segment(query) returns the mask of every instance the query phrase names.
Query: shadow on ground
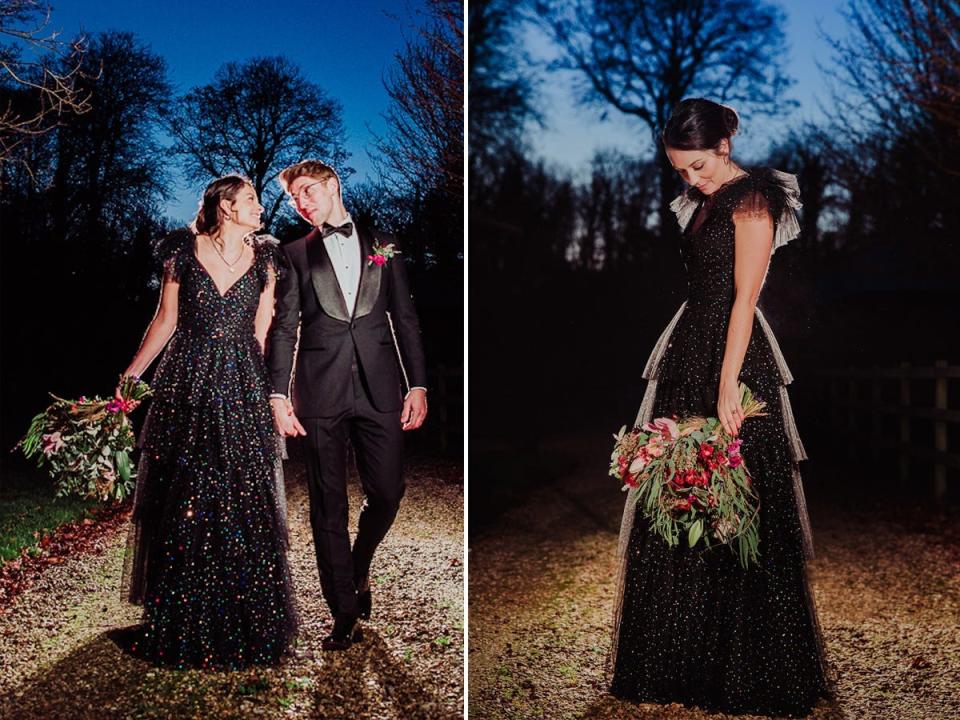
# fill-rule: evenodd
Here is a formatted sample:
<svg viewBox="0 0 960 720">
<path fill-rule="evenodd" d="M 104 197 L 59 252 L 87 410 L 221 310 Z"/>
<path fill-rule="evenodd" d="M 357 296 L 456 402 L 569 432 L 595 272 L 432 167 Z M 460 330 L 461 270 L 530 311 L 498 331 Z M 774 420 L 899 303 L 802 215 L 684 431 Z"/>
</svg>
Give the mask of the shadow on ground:
<svg viewBox="0 0 960 720">
<path fill-rule="evenodd" d="M 540 449 L 542 457 L 569 457 L 571 470 L 513 493 L 492 519 L 475 530 L 471 519 L 469 701 L 471 719 L 651 718 L 684 720 L 733 717 L 675 705 L 642 705 L 619 701 L 608 694 L 604 666 L 610 644 L 616 573 L 615 553 L 624 497 L 606 472 L 612 440 L 606 432 L 588 431 L 545 439 Z M 817 556 L 808 566 L 829 660 L 838 673 L 838 700 L 821 702 L 810 717 L 819 720 L 842 718 L 892 718 L 911 720 L 960 716 L 956 684 L 960 674 L 960 629 L 954 621 L 960 611 L 960 533 L 950 508 L 935 508 L 920 502 L 896 502 L 854 478 L 857 470 L 828 462 L 829 452 L 811 452 L 819 461 L 802 463 Z M 472 471 L 470 484 L 474 491 L 492 479 Z"/>
<path fill-rule="evenodd" d="M 395 710 L 396 716 L 406 718 L 431 718 L 455 716 L 444 710 L 444 702 L 429 691 L 404 662 L 397 660 L 381 636 L 369 630 L 361 643 L 346 653 L 330 653 L 305 663 L 295 660 L 271 669 L 253 669 L 237 672 L 201 671 L 181 671 L 158 668 L 130 656 L 119 647 L 113 632 L 103 633 L 49 667 L 37 681 L 0 698 L 0 716 L 13 720 L 47 720 L 114 717 L 132 718 L 243 717 L 292 711 L 309 704 L 314 717 L 379 717 L 386 700 Z"/>
</svg>

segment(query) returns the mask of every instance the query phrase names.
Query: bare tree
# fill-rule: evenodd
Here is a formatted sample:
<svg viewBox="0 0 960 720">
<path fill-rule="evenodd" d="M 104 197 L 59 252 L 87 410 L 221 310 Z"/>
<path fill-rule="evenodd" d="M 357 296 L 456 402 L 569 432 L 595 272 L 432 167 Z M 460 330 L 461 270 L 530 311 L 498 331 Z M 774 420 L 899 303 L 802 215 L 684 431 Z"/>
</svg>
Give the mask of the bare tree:
<svg viewBox="0 0 960 720">
<path fill-rule="evenodd" d="M 503 164 L 496 187 L 492 188 L 487 212 L 470 214 L 470 242 L 474 252 L 471 261 L 489 277 L 494 278 L 511 292 L 517 292 L 513 279 L 523 278 L 523 284 L 531 283 L 535 285 L 552 272 L 567 265 L 569 256 L 575 251 L 578 210 L 577 189 L 571 179 L 548 168 L 542 160 L 532 161 L 515 151 L 501 160 Z"/>
<path fill-rule="evenodd" d="M 906 132 L 916 132 L 927 141 L 918 144 L 929 162 L 952 175 L 960 175 L 960 162 L 956 153 L 960 150 L 960 5 L 951 0 L 849 0 L 846 10 L 849 32 L 843 39 L 828 38 L 834 50 L 835 62 L 827 74 L 833 82 L 834 99 L 837 109 L 834 118 L 853 144 L 862 142 L 865 136 L 886 137 L 888 149 Z"/>
<path fill-rule="evenodd" d="M 463 193 L 464 94 L 463 29 L 463 0 L 428 0 L 428 22 L 418 30 L 418 38 L 407 41 L 405 48 L 396 55 L 396 65 L 384 82 L 391 104 L 384 115 L 389 127 L 387 135 L 376 139 L 377 159 L 383 178 L 395 189 L 403 193 L 437 190 L 462 201 Z"/>
<path fill-rule="evenodd" d="M 913 255 L 922 247 L 922 255 L 928 259 L 931 275 L 948 273 L 957 267 L 955 243 L 960 231 L 960 207 L 956 202 L 957 181 L 960 171 L 960 6 L 946 0 L 847 0 L 845 11 L 849 30 L 843 38 L 827 38 L 834 50 L 831 64 L 823 69 L 831 88 L 834 107 L 829 139 L 838 169 L 836 175 L 847 220 L 837 236 L 837 244 L 851 251 L 901 246 L 901 252 Z"/>
<path fill-rule="evenodd" d="M 47 132 L 55 126 L 59 118 L 66 114 L 81 114 L 90 110 L 90 95 L 78 86 L 86 44 L 82 36 L 69 42 L 61 40 L 58 32 L 48 30 L 52 8 L 35 0 L 0 0 L 0 34 L 10 43 L 0 46 L 0 135 L 0 162 L 19 161 L 31 172 L 29 164 L 24 157 L 15 157 L 16 150 L 28 139 Z M 24 50 L 32 57 L 42 58 L 31 60 L 25 59 Z"/>
<path fill-rule="evenodd" d="M 837 192 L 844 183 L 843 176 L 847 170 L 843 153 L 837 151 L 835 144 L 824 129 L 811 124 L 805 124 L 790 131 L 784 139 L 771 148 L 768 159 L 768 165 L 797 175 L 803 204 L 800 214 L 801 233 L 796 243 L 806 252 L 831 249 L 822 247 L 822 224 L 832 224 L 837 218 L 837 213 L 844 205 Z"/>
<path fill-rule="evenodd" d="M 650 130 L 658 153 L 661 233 L 669 236 L 676 232 L 669 204 L 677 188 L 676 176 L 659 145 L 658 136 L 674 106 L 687 96 L 702 95 L 735 105 L 739 112 L 770 114 L 783 112 L 785 102 L 782 96 L 789 83 L 781 68 L 786 54 L 783 11 L 762 0 L 542 0 L 537 3 L 537 13 L 563 54 L 555 67 L 575 70 L 584 82 L 584 100 L 639 118 Z"/>
<path fill-rule="evenodd" d="M 323 89 L 305 79 L 298 68 L 283 57 L 256 58 L 244 63 L 227 63 L 218 70 L 212 83 L 195 88 L 177 101 L 169 117 L 169 127 L 176 141 L 175 151 L 187 157 L 187 176 L 200 185 L 229 172 L 241 172 L 250 177 L 265 208 L 265 225 L 270 226 L 281 207 L 284 194 L 272 182 L 285 167 L 308 157 L 320 158 L 335 167 L 344 180 L 353 172 L 345 164 L 349 156 L 344 147 L 345 134 L 340 103 L 328 97 Z"/>
<path fill-rule="evenodd" d="M 538 123 L 542 119 L 533 106 L 535 87 L 534 80 L 520 69 L 523 65 L 523 50 L 517 38 L 518 3 L 501 0 L 477 0 L 469 2 L 469 101 L 470 113 L 469 130 L 471 186 L 472 192 L 471 207 L 479 206 L 488 195 L 492 178 L 510 154 L 510 148 L 520 147 L 524 128 L 528 122 Z"/>
<path fill-rule="evenodd" d="M 84 74 L 77 82 L 77 89 L 92 98 L 89 112 L 64 120 L 52 136 L 53 152 L 49 195 L 52 208 L 54 234 L 61 242 L 85 253 L 96 247 L 95 259 L 103 254 L 125 253 L 132 226 L 141 218 L 149 218 L 159 213 L 159 203 L 167 194 L 166 158 L 157 137 L 163 112 L 170 99 L 171 88 L 167 80 L 165 61 L 144 46 L 129 32 L 105 32 L 92 37 L 84 62 L 97 68 L 97 74 Z"/>
<path fill-rule="evenodd" d="M 385 190 L 381 183 L 368 180 L 362 183 L 353 183 L 349 186 L 345 201 L 351 215 L 358 223 L 368 226 L 373 226 L 390 233 L 399 233 L 411 225 L 411 203 Z"/>
</svg>

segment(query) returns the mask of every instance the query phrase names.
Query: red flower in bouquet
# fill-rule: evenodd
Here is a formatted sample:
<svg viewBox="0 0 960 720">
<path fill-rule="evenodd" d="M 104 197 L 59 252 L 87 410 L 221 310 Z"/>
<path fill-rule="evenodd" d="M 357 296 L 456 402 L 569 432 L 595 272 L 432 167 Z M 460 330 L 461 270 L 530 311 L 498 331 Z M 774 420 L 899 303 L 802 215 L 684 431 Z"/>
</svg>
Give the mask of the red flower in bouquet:
<svg viewBox="0 0 960 720">
<path fill-rule="evenodd" d="M 690 495 L 687 498 L 681 499 L 675 501 L 673 508 L 678 511 L 683 512 L 690 510 L 693 504 L 693 499 Z"/>
<path fill-rule="evenodd" d="M 136 407 L 137 403 L 134 401 L 129 401 L 125 399 L 115 399 L 107 403 L 106 410 L 111 413 L 120 413 L 118 412 L 128 413 Z"/>
<path fill-rule="evenodd" d="M 675 489 L 681 489 L 686 487 L 686 474 L 682 471 L 674 474 L 670 482 Z"/>
</svg>

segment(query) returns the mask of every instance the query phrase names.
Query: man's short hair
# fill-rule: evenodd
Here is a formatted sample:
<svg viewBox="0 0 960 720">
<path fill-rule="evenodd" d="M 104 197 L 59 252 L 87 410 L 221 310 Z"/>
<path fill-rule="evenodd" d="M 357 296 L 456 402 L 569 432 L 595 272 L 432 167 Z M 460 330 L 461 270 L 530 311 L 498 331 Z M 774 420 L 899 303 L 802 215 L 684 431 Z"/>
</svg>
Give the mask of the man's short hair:
<svg viewBox="0 0 960 720">
<path fill-rule="evenodd" d="M 279 180 L 284 191 L 288 192 L 289 187 L 295 179 L 306 176 L 315 178 L 319 180 L 326 180 L 332 177 L 337 178 L 339 185 L 339 176 L 332 167 L 321 161 L 312 159 L 308 159 L 297 163 L 286 168 L 279 174 Z"/>
</svg>

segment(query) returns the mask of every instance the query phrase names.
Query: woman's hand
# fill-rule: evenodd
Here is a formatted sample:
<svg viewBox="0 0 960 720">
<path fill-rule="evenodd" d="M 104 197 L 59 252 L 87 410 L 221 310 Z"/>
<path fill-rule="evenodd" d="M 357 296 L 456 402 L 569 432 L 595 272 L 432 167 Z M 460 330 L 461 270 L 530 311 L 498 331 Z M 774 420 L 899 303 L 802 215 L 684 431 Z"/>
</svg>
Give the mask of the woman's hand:
<svg viewBox="0 0 960 720">
<path fill-rule="evenodd" d="M 270 404 L 273 414 L 275 429 L 278 434 L 284 437 L 290 437 L 305 436 L 306 432 L 302 425 L 294 413 L 292 405 L 288 399 L 276 397 L 270 399 Z"/>
<path fill-rule="evenodd" d="M 125 400 L 121 392 L 124 381 L 131 376 L 129 372 L 122 374 L 120 382 L 115 389 L 114 400 Z M 127 404 L 127 413 L 133 410 L 140 405 L 140 400 L 130 400 L 125 401 Z"/>
<path fill-rule="evenodd" d="M 743 409 L 741 405 L 741 397 L 737 381 L 725 381 L 721 380 L 718 397 L 717 410 L 717 415 L 726 433 L 732 437 L 736 437 L 743 422 Z"/>
</svg>

